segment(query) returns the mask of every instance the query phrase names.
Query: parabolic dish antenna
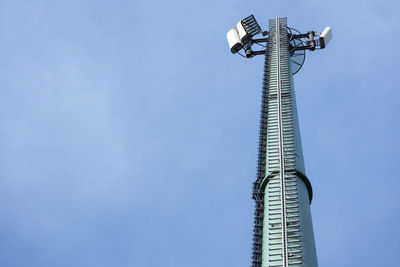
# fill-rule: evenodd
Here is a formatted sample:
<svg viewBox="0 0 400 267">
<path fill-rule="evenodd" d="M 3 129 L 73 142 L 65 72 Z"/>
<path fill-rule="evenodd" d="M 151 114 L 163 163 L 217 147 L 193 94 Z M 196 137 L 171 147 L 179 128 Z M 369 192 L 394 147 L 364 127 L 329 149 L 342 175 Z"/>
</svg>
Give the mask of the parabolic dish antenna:
<svg viewBox="0 0 400 267">
<path fill-rule="evenodd" d="M 302 67 L 305 61 L 305 57 L 306 53 L 305 50 L 296 50 L 297 47 L 303 47 L 305 46 L 307 42 L 307 38 L 294 38 L 296 34 L 297 35 L 301 35 L 301 33 L 295 29 L 291 28 L 288 27 L 289 47 L 290 53 L 291 59 L 290 57 L 292 74 L 296 74 Z"/>
</svg>

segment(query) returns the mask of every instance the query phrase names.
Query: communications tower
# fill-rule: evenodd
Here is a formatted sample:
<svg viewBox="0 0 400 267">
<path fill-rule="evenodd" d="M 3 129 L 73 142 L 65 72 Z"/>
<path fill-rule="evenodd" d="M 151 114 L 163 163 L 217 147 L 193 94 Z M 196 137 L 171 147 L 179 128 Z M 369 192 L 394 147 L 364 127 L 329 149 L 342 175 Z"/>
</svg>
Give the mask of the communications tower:
<svg viewBox="0 0 400 267">
<path fill-rule="evenodd" d="M 227 38 L 232 53 L 236 53 L 248 58 L 258 55 L 265 55 L 264 75 L 262 97 L 259 142 L 258 168 L 257 177 L 253 187 L 253 198 L 255 202 L 252 267 L 290 267 L 294 266 L 311 267 L 318 266 L 310 209 L 310 205 L 312 198 L 312 187 L 305 171 L 294 90 L 293 75 L 298 72 L 304 63 L 306 50 L 324 49 L 332 37 L 331 27 L 326 27 L 321 34 L 311 31 L 303 34 L 287 26 L 287 18 L 277 18 L 269 20 L 269 31 L 262 31 L 253 15 L 252 15 L 239 21 L 236 28 L 228 31 Z M 257 51 L 253 50 L 253 44 L 258 44 L 262 49 Z M 262 38 L 253 38 L 261 33 Z"/>
</svg>

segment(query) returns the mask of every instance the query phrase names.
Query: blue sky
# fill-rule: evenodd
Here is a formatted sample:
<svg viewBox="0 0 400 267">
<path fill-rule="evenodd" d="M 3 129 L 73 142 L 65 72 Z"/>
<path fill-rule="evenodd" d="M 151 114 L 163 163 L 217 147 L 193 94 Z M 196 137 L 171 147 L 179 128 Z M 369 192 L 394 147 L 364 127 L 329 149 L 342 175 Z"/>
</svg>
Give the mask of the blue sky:
<svg viewBox="0 0 400 267">
<path fill-rule="evenodd" d="M 250 264 L 253 203 L 251 199 L 251 186 L 255 177 L 263 58 L 246 59 L 230 54 L 224 34 L 242 18 L 254 13 L 263 28 L 268 28 L 268 18 L 287 15 L 289 25 L 301 31 L 322 31 L 327 24 L 333 28 L 334 38 L 326 50 L 308 53 L 305 66 L 295 77 L 295 83 L 306 170 L 314 189 L 312 211 L 319 266 L 398 266 L 400 209 L 399 204 L 399 97 L 398 50 L 400 26 L 400 5 L 398 1 L 243 1 L 185 1 L 181 0 L 119 1 L 4 1 L 0 6 L 0 266 L 21 267 L 67 266 L 176 267 L 242 267 Z"/>
</svg>

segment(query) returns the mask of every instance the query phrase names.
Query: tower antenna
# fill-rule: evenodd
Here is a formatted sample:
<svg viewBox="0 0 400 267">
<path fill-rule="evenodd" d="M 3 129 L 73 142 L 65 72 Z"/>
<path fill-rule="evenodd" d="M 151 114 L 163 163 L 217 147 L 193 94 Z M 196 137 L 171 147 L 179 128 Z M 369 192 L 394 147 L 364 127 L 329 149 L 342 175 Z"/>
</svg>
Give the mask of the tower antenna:
<svg viewBox="0 0 400 267">
<path fill-rule="evenodd" d="M 286 267 L 295 266 L 318 267 L 310 208 L 312 197 L 312 187 L 305 171 L 298 119 L 293 79 L 293 75 L 299 72 L 304 64 L 306 52 L 325 48 L 332 38 L 332 31 L 330 27 L 326 27 L 320 35 L 314 31 L 303 33 L 287 26 L 287 17 L 270 19 L 268 31 L 263 31 L 254 16 L 252 15 L 239 21 L 235 28 L 228 31 L 227 38 L 230 49 L 233 54 L 244 54 L 248 59 L 258 55 L 265 55 L 264 76 L 260 123 L 258 166 L 257 177 L 253 185 L 253 198 L 255 202 L 252 267 Z M 254 44 L 261 44 L 262 49 L 257 50 L 253 49 Z"/>
</svg>

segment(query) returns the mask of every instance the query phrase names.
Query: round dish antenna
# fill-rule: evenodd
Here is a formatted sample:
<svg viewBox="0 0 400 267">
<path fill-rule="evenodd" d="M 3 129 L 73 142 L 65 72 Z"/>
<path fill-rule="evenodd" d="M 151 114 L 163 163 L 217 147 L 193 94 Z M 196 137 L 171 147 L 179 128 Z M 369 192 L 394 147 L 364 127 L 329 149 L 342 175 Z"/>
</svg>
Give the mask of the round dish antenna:
<svg viewBox="0 0 400 267">
<path fill-rule="evenodd" d="M 302 67 L 305 61 L 305 59 L 306 51 L 297 49 L 306 46 L 307 42 L 307 38 L 306 37 L 302 38 L 298 38 L 301 34 L 300 32 L 295 29 L 291 28 L 288 27 L 289 43 L 289 48 L 291 59 L 290 57 L 291 65 L 291 70 L 293 75 L 297 73 Z"/>
</svg>

